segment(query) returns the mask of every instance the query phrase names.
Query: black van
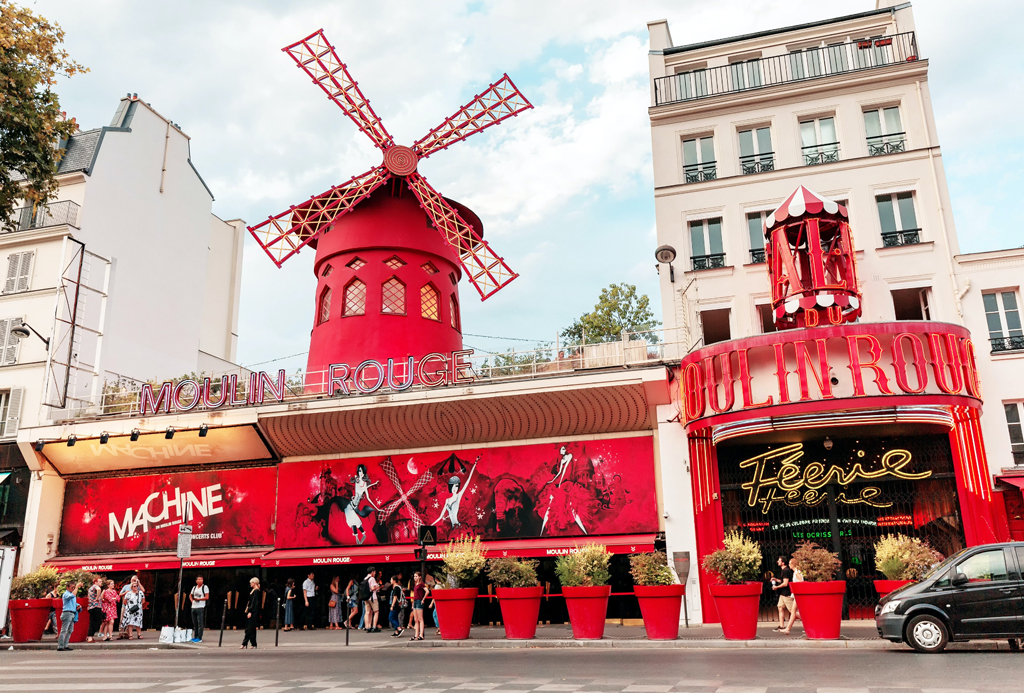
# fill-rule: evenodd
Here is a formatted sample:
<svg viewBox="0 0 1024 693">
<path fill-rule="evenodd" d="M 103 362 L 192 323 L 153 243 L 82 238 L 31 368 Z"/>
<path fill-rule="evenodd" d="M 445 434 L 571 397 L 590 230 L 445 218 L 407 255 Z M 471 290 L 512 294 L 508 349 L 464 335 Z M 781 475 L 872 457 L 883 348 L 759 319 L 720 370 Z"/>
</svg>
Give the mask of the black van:
<svg viewBox="0 0 1024 693">
<path fill-rule="evenodd" d="M 921 653 L 940 653 L 950 641 L 965 641 L 977 639 L 1008 639 L 1012 649 L 1017 650 L 1024 633 L 1024 541 L 970 547 L 954 554 L 932 568 L 921 581 L 904 587 L 881 599 L 874 612 L 879 637 L 895 642 L 905 642 Z"/>
</svg>

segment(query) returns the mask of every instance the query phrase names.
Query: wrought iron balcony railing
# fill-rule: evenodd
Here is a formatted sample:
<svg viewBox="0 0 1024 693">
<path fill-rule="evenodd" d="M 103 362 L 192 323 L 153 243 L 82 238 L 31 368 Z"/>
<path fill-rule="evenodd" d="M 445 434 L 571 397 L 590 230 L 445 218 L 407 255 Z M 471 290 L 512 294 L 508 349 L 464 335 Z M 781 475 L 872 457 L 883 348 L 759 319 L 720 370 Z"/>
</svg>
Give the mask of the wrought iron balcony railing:
<svg viewBox="0 0 1024 693">
<path fill-rule="evenodd" d="M 883 67 L 918 60 L 918 50 L 914 31 L 900 34 L 881 36 L 866 40 L 813 48 L 770 57 L 680 73 L 654 79 L 656 106 L 708 98 L 724 94 L 740 92 Z"/>
<path fill-rule="evenodd" d="M 767 172 L 775 170 L 774 163 L 773 152 L 766 153 L 752 156 L 742 157 L 740 159 L 741 171 L 743 175 Z"/>
<path fill-rule="evenodd" d="M 48 206 L 40 205 L 15 208 L 11 224 L 1 230 L 6 233 L 31 229 L 51 227 L 65 224 L 77 227 L 80 205 L 71 201 L 51 202 Z"/>
<path fill-rule="evenodd" d="M 717 176 L 716 162 L 713 161 L 704 163 L 699 166 L 689 166 L 684 169 L 685 183 L 693 183 L 714 180 L 716 180 Z"/>
<path fill-rule="evenodd" d="M 834 163 L 839 161 L 839 155 L 838 142 L 833 142 L 824 144 L 806 146 L 802 147 L 802 152 L 804 164 L 808 166 L 830 163 Z"/>
<path fill-rule="evenodd" d="M 715 254 L 692 256 L 692 270 L 703 270 L 721 268 L 725 268 L 725 253 Z"/>
<path fill-rule="evenodd" d="M 900 231 L 884 233 L 881 234 L 884 248 L 920 244 L 920 229 L 906 229 Z"/>
<path fill-rule="evenodd" d="M 765 263 L 766 257 L 764 247 L 759 249 L 751 249 L 750 252 L 751 264 L 756 264 Z"/>
<path fill-rule="evenodd" d="M 868 137 L 867 142 L 869 156 L 878 156 L 906 152 L 906 142 L 905 133 L 901 132 L 891 134 Z"/>
<path fill-rule="evenodd" d="M 1024 350 L 1024 336 L 1010 336 L 1006 337 L 996 337 L 990 338 L 991 350 L 993 353 L 1011 351 Z"/>
</svg>

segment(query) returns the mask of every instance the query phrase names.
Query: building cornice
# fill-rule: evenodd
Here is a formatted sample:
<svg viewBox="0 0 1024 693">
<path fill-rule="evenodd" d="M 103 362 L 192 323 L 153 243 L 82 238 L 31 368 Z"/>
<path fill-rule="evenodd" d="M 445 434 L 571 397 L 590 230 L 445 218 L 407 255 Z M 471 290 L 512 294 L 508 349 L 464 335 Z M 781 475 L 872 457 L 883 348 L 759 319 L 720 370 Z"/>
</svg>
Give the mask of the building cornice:
<svg viewBox="0 0 1024 693">
<path fill-rule="evenodd" d="M 1024 264 L 1024 247 L 955 255 L 954 260 L 960 265 L 974 269 L 978 269 L 990 267 L 1004 267 Z"/>
</svg>

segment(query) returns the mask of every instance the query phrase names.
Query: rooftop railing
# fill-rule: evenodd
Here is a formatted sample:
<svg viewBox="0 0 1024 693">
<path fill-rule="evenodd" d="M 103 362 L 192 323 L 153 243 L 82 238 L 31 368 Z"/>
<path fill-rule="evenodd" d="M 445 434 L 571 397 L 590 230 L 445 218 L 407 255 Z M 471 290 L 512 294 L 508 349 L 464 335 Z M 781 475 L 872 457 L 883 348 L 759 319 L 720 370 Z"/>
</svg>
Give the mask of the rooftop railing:
<svg viewBox="0 0 1024 693">
<path fill-rule="evenodd" d="M 6 233 L 63 225 L 78 226 L 78 220 L 80 207 L 77 203 L 70 201 L 60 201 L 42 205 L 28 206 L 15 209 L 11 225 L 1 230 Z"/>
<path fill-rule="evenodd" d="M 656 106 L 708 98 L 724 94 L 754 90 L 781 84 L 792 83 L 883 67 L 889 65 L 916 61 L 919 57 L 914 31 L 880 37 L 801 50 L 782 55 L 732 63 L 728 65 L 679 73 L 654 79 Z"/>
</svg>

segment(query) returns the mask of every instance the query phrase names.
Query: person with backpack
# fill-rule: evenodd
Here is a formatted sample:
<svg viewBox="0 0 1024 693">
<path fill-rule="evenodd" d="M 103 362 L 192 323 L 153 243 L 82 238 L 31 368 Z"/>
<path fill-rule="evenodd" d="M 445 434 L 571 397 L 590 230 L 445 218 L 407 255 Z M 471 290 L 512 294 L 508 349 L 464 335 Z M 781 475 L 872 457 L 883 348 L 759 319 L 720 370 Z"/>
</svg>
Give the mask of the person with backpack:
<svg viewBox="0 0 1024 693">
<path fill-rule="evenodd" d="M 404 631 L 403 622 L 404 609 L 407 605 L 404 590 L 401 585 L 399 576 L 395 575 L 390 579 L 390 600 L 389 621 L 394 630 L 391 637 L 400 637 Z"/>
<path fill-rule="evenodd" d="M 378 625 L 379 614 L 378 609 L 378 593 L 380 586 L 375 577 L 375 568 L 371 566 L 368 568 L 366 576 L 359 586 L 359 599 L 363 603 L 365 632 L 369 633 L 382 631 Z"/>
</svg>

